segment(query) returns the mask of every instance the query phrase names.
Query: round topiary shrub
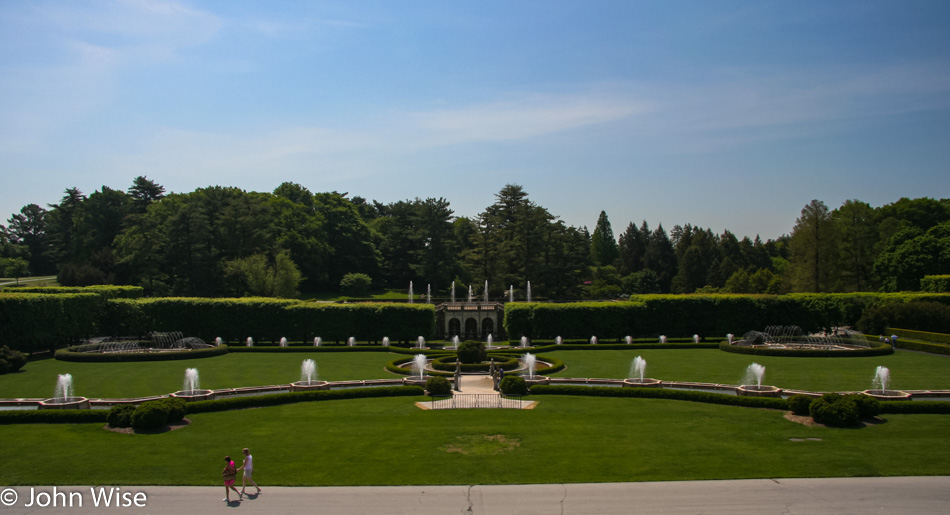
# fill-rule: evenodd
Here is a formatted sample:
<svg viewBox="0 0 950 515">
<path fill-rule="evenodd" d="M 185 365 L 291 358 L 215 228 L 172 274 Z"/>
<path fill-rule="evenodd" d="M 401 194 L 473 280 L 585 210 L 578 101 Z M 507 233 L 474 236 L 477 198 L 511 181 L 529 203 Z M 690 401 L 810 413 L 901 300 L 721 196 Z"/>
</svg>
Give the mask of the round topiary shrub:
<svg viewBox="0 0 950 515">
<path fill-rule="evenodd" d="M 465 341 L 459 345 L 457 353 L 460 362 L 464 364 L 475 364 L 483 362 L 488 358 L 482 342 L 476 341 Z"/>
<path fill-rule="evenodd" d="M 832 393 L 826 393 L 820 398 L 813 401 L 810 407 L 810 414 L 815 421 L 831 427 L 851 427 L 857 425 L 860 421 L 860 413 L 857 404 L 854 399 L 836 394 Z"/>
<path fill-rule="evenodd" d="M 163 403 L 168 413 L 167 420 L 166 418 L 167 423 L 171 424 L 180 422 L 185 416 L 186 412 L 186 403 L 181 399 L 169 397 L 157 402 Z"/>
<path fill-rule="evenodd" d="M 451 386 L 449 382 L 445 377 L 437 376 L 433 376 L 428 379 L 426 383 L 426 389 L 430 396 L 443 395 L 449 395 L 451 392 Z"/>
<path fill-rule="evenodd" d="M 7 373 L 16 372 L 26 364 L 27 360 L 26 355 L 23 353 L 9 348 L 9 347 L 5 345 L 0 348 L 0 374 Z"/>
<path fill-rule="evenodd" d="M 116 405 L 111 408 L 107 417 L 108 426 L 115 428 L 126 428 L 132 426 L 132 413 L 136 410 L 136 406 L 129 404 L 119 404 L 121 405 Z"/>
<path fill-rule="evenodd" d="M 137 430 L 153 430 L 161 428 L 167 424 L 168 416 L 168 411 L 165 404 L 161 401 L 150 401 L 142 404 L 137 407 L 132 414 L 131 420 L 133 428 Z"/>
<path fill-rule="evenodd" d="M 868 395 L 859 393 L 846 396 L 848 398 L 854 401 L 858 409 L 860 418 L 864 419 L 876 417 L 880 412 L 880 402 L 876 399 Z"/>
<path fill-rule="evenodd" d="M 812 397 L 805 395 L 798 394 L 790 397 L 788 400 L 789 409 L 796 415 L 806 416 L 810 415 L 810 406 L 813 400 Z"/>
<path fill-rule="evenodd" d="M 523 377 L 517 376 L 505 376 L 500 383 L 499 388 L 502 393 L 508 395 L 526 395 L 528 392 L 528 387 Z"/>
</svg>

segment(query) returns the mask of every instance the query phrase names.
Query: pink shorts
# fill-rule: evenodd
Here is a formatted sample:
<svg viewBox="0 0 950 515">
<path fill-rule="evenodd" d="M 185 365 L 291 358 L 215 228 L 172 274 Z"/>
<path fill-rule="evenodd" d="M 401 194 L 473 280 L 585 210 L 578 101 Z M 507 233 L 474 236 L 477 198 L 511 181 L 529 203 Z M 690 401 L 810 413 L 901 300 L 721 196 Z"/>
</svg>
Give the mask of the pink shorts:
<svg viewBox="0 0 950 515">
<path fill-rule="evenodd" d="M 224 480 L 224 485 L 228 487 L 232 486 L 235 482 L 235 480 Z"/>
</svg>

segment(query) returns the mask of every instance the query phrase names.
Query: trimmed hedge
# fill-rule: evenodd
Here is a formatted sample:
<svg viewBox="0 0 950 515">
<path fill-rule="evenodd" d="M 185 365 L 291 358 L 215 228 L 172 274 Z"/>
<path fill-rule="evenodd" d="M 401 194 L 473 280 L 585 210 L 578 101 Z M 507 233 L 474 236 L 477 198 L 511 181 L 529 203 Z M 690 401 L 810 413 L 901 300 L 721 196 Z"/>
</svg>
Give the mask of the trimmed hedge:
<svg viewBox="0 0 950 515">
<path fill-rule="evenodd" d="M 109 411 L 105 410 L 77 409 L 67 410 L 50 409 L 48 410 L 0 410 L 0 424 L 22 424 L 45 423 L 84 423 L 107 422 Z"/>
<path fill-rule="evenodd" d="M 362 398 L 413 396 L 424 396 L 424 388 L 417 386 L 393 386 L 387 387 L 358 388 L 338 390 L 326 390 L 299 392 L 271 394 L 258 396 L 192 402 L 186 404 L 187 414 L 213 412 L 288 404 L 302 402 Z"/>
<path fill-rule="evenodd" d="M 898 344 L 904 341 L 903 338 L 913 339 L 928 342 L 946 344 L 950 345 L 950 334 L 896 328 L 888 327 L 886 333 L 898 336 Z"/>
<path fill-rule="evenodd" d="M 795 415 L 806 416 L 810 415 L 810 406 L 813 400 L 810 396 L 798 394 L 792 396 L 787 400 L 789 408 Z"/>
<path fill-rule="evenodd" d="M 892 345 L 877 341 L 869 340 L 870 348 L 845 351 L 822 350 L 816 349 L 804 349 L 800 350 L 792 349 L 775 349 L 746 347 L 735 345 L 731 345 L 726 341 L 719 343 L 719 349 L 723 351 L 741 354 L 789 357 L 862 357 L 879 356 L 893 354 L 894 350 Z"/>
<path fill-rule="evenodd" d="M 78 345 L 56 351 L 55 356 L 57 360 L 76 362 L 126 362 L 159 361 L 195 359 L 219 356 L 229 353 L 228 345 L 221 345 L 215 347 L 192 350 L 157 352 L 148 353 L 144 352 L 105 353 L 89 352 L 77 352 Z"/>
<path fill-rule="evenodd" d="M 425 388 L 430 396 L 449 395 L 451 394 L 451 386 L 449 382 L 445 377 L 439 376 L 434 376 L 427 379 Z"/>
<path fill-rule="evenodd" d="M 131 419 L 132 427 L 137 430 L 142 431 L 156 430 L 163 427 L 167 424 L 168 416 L 168 411 L 166 405 L 161 401 L 149 401 L 141 404 L 133 411 Z"/>
<path fill-rule="evenodd" d="M 21 352 L 11 349 L 8 346 L 4 345 L 0 349 L 0 374 L 3 374 L 15 372 L 19 370 L 26 364 L 27 360 L 26 356 Z"/>
<path fill-rule="evenodd" d="M 110 427 L 117 428 L 124 428 L 131 427 L 132 423 L 132 413 L 136 410 L 136 406 L 131 404 L 120 404 L 114 406 L 108 411 L 107 422 Z"/>
<path fill-rule="evenodd" d="M 495 358 L 495 370 L 501 368 L 507 370 L 513 370 L 519 367 L 519 357 L 496 353 L 492 353 L 488 359 Z M 456 356 L 452 355 L 435 357 L 431 364 L 432 368 L 443 371 L 454 372 L 456 367 Z M 490 362 L 484 363 L 475 363 L 471 364 L 463 363 L 459 365 L 461 372 L 488 372 L 491 366 Z"/>
<path fill-rule="evenodd" d="M 504 377 L 499 384 L 499 388 L 500 392 L 506 395 L 528 395 L 528 387 L 524 378 L 519 376 L 509 376 Z"/>
<path fill-rule="evenodd" d="M 925 275 L 920 282 L 921 291 L 933 293 L 950 293 L 950 275 Z"/>
<path fill-rule="evenodd" d="M 408 359 L 405 357 L 400 357 L 388 362 L 384 367 L 386 370 L 397 374 L 409 376 L 411 373 L 411 368 L 403 367 L 398 364 L 405 363 Z M 440 371 L 437 369 L 434 371 L 427 371 L 427 375 L 449 377 L 454 376 L 454 364 L 451 367 L 452 372 Z M 455 357 L 454 355 L 448 356 L 444 356 L 440 355 L 439 357 L 449 357 L 454 361 Z"/>
<path fill-rule="evenodd" d="M 911 302 L 878 306 L 868 310 L 858 322 L 858 328 L 866 334 L 881 334 L 885 332 L 887 327 L 901 327 L 912 328 L 916 330 L 943 333 L 950 333 L 950 306 L 939 302 L 926 301 Z"/>
<path fill-rule="evenodd" d="M 879 401 L 880 414 L 935 414 L 950 415 L 950 401 Z"/>
<path fill-rule="evenodd" d="M 55 295 L 31 293 L 11 293 L 1 292 L 0 297 L 0 341 L 14 349 L 25 352 L 33 352 L 46 349 L 53 350 L 57 346 L 97 334 L 99 314 L 103 301 L 100 295 L 89 293 L 67 293 Z"/>
<path fill-rule="evenodd" d="M 746 397 L 715 393 L 657 388 L 632 388 L 594 387 L 570 385 L 536 385 L 531 387 L 531 395 L 569 395 L 603 397 L 626 397 L 668 399 L 737 406 L 787 410 L 789 404 L 785 399 L 766 397 Z"/>
<path fill-rule="evenodd" d="M 614 338 L 621 335 L 652 336 L 663 334 L 673 336 L 738 334 L 753 329 L 761 329 L 771 325 L 797 325 L 808 331 L 815 331 L 825 327 L 854 325 L 867 309 L 886 304 L 898 304 L 914 301 L 930 301 L 950 305 L 950 294 L 934 293 L 868 293 L 761 295 L 637 295 L 624 302 L 590 302 L 557 304 L 509 303 L 505 306 L 505 329 L 510 338 L 552 338 L 559 335 L 565 338 L 588 338 L 593 335 L 605 338 Z"/>
<path fill-rule="evenodd" d="M 50 294 L 56 295 L 70 293 L 93 293 L 107 299 L 119 299 L 117 298 L 132 299 L 141 298 L 145 295 L 143 287 L 133 286 L 101 285 L 92 285 L 94 286 L 76 287 L 66 287 L 62 286 L 48 287 L 18 287 L 15 291 L 25 293 Z"/>
<path fill-rule="evenodd" d="M 898 346 L 899 348 L 904 349 L 935 354 L 950 355 L 950 345 L 941 344 L 907 339 L 899 339 Z"/>
</svg>

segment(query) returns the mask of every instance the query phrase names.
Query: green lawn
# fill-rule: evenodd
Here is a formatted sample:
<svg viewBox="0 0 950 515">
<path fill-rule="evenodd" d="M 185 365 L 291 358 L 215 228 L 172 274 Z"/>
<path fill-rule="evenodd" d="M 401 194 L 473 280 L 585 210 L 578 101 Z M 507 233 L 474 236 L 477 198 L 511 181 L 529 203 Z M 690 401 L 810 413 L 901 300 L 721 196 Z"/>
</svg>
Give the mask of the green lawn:
<svg viewBox="0 0 950 515">
<path fill-rule="evenodd" d="M 20 373 L 0 375 L 0 397 L 41 397 L 52 396 L 57 374 L 73 374 L 76 395 L 90 397 L 129 397 L 167 394 L 181 389 L 185 368 L 195 367 L 199 370 L 202 387 L 211 389 L 231 387 L 283 384 L 298 380 L 301 362 L 310 357 L 317 362 L 320 380 L 377 379 L 399 377 L 384 370 L 385 363 L 401 355 L 379 352 L 324 352 L 318 353 L 232 353 L 219 357 L 182 361 L 121 363 L 80 363 L 49 360 L 29 362 Z M 787 388 L 821 391 L 865 390 L 871 387 L 871 380 L 878 365 L 887 366 L 891 372 L 893 389 L 950 389 L 950 356 L 934 355 L 901 351 L 889 356 L 856 358 L 811 358 L 755 357 L 712 350 L 631 349 L 626 350 L 574 351 L 544 352 L 563 359 L 568 367 L 555 377 L 585 377 L 626 378 L 634 356 L 640 355 L 648 362 L 647 375 L 657 379 L 735 384 L 740 382 L 747 366 L 754 361 L 766 366 L 765 383 Z"/>
<path fill-rule="evenodd" d="M 151 435 L 127 435 L 108 432 L 98 424 L 0 425 L 0 442 L 6 442 L 0 485 L 67 484 L 161 484 L 218 485 L 223 455 L 237 456 L 244 445 L 250 447 L 255 457 L 255 479 L 264 485 L 359 485 L 533 483 L 796 477 L 950 474 L 950 417 L 937 415 L 887 415 L 885 423 L 858 429 L 809 428 L 783 419 L 782 412 L 668 400 L 543 396 L 535 410 L 466 410 L 422 411 L 412 405 L 421 398 L 387 398 L 316 402 L 191 416 L 193 424 L 178 431 Z M 817 438 L 821 441 L 794 441 L 790 439 Z"/>
<path fill-rule="evenodd" d="M 408 288 L 404 290 L 376 290 L 369 292 L 364 296 L 357 298 L 344 295 L 339 292 L 335 292 L 329 291 L 325 292 L 307 293 L 301 295 L 301 299 L 308 300 L 316 300 L 333 302 L 351 300 L 355 299 L 360 300 L 372 299 L 375 300 L 385 300 L 389 301 L 398 300 L 408 301 Z M 421 295 L 416 291 L 414 295 L 416 301 L 424 300 L 425 296 L 424 290 Z"/>
<path fill-rule="evenodd" d="M 880 365 L 888 367 L 891 374 L 891 382 L 887 388 L 906 389 L 950 389 L 950 356 L 899 351 L 889 356 L 846 358 L 808 358 L 753 356 L 725 352 L 714 349 L 684 350 L 645 349 L 628 351 L 560 351 L 543 353 L 562 359 L 568 367 L 554 376 L 561 377 L 596 377 L 609 378 L 628 377 L 632 360 L 639 354 L 647 361 L 646 376 L 663 380 L 739 384 L 748 365 L 755 362 L 766 366 L 764 383 L 784 388 L 814 391 L 842 391 L 870 389 L 876 367 Z"/>
</svg>

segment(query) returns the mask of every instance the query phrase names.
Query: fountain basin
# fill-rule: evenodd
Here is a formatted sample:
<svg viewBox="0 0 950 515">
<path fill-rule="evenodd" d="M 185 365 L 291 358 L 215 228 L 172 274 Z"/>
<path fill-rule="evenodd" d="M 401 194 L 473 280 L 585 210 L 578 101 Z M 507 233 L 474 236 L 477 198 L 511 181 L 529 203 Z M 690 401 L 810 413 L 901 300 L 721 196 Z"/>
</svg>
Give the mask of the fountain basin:
<svg viewBox="0 0 950 515">
<path fill-rule="evenodd" d="M 782 389 L 774 386 L 764 385 L 742 385 L 735 388 L 737 396 L 762 397 L 781 397 Z"/>
<path fill-rule="evenodd" d="M 527 376 L 522 376 L 525 380 L 526 385 L 529 387 L 535 385 L 546 385 L 550 384 L 550 378 L 546 376 L 540 376 L 537 375 L 529 377 Z"/>
<path fill-rule="evenodd" d="M 293 392 L 305 391 L 328 390 L 331 388 L 327 381 L 298 381 L 290 384 L 290 391 Z"/>
<path fill-rule="evenodd" d="M 37 409 L 90 409 L 90 404 L 87 398 L 83 397 L 61 397 L 57 398 L 46 399 L 39 402 Z"/>
<path fill-rule="evenodd" d="M 215 397 L 213 390 L 198 389 L 198 390 L 178 391 L 169 395 L 172 397 L 179 398 L 187 402 L 209 400 L 213 400 Z"/>
<path fill-rule="evenodd" d="M 651 378 L 630 378 L 623 380 L 622 387 L 651 387 L 658 388 L 662 386 L 662 381 L 657 379 Z"/>
<path fill-rule="evenodd" d="M 911 400 L 911 394 L 903 391 L 891 390 L 872 389 L 863 391 L 863 393 L 872 397 L 880 401 L 888 401 Z"/>
<path fill-rule="evenodd" d="M 404 385 L 420 386 L 425 387 L 427 382 L 429 378 L 434 376 L 425 376 L 421 377 L 417 376 L 410 376 L 402 379 L 403 386 Z"/>
</svg>

